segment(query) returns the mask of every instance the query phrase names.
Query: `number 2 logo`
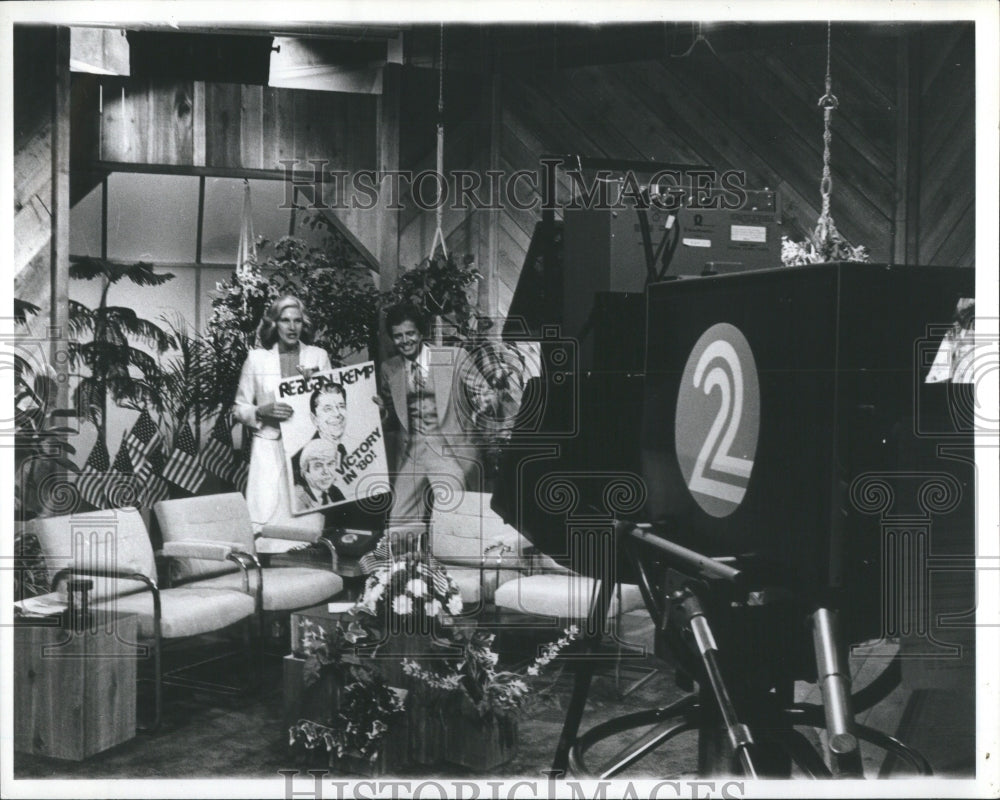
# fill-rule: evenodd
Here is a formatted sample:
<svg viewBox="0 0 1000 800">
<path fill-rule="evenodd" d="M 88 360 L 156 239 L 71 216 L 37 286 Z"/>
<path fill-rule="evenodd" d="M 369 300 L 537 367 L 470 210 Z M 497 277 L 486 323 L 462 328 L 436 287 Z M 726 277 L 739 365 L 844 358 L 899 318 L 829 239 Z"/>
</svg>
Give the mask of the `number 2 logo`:
<svg viewBox="0 0 1000 800">
<path fill-rule="evenodd" d="M 755 362 L 749 344 L 739 329 L 729 323 L 720 323 L 709 328 L 698 340 L 689 354 L 679 389 L 675 423 L 675 438 L 677 458 L 688 488 L 695 500 L 704 511 L 714 517 L 724 517 L 734 512 L 743 501 L 753 468 L 759 428 L 759 385 Z"/>
</svg>

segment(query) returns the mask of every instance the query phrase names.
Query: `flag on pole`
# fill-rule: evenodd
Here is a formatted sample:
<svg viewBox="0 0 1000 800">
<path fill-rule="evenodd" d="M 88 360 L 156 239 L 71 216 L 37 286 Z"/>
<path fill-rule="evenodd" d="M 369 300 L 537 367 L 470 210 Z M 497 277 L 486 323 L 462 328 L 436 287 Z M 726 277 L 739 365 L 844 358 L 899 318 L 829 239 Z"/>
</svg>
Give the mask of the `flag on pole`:
<svg viewBox="0 0 1000 800">
<path fill-rule="evenodd" d="M 224 480 L 229 480 L 235 466 L 233 442 L 229 422 L 229 415 L 225 412 L 221 412 L 206 442 L 201 455 L 201 462 L 206 469 Z"/>
<path fill-rule="evenodd" d="M 174 438 L 174 448 L 162 472 L 162 477 L 189 492 L 196 493 L 208 475 L 201 464 L 194 438 L 189 426 L 185 423 L 178 430 Z"/>
<path fill-rule="evenodd" d="M 162 448 L 156 448 L 138 471 L 136 472 L 143 490 L 142 507 L 150 507 L 162 500 L 169 499 L 169 486 L 162 477 L 162 471 L 166 461 Z"/>
<path fill-rule="evenodd" d="M 255 263 L 257 254 L 253 226 L 251 196 L 250 185 L 248 179 L 244 179 L 244 194 L 240 232 L 236 265 L 236 273 L 241 278 L 245 277 L 250 269 L 250 265 Z"/>
<path fill-rule="evenodd" d="M 91 505 L 98 509 L 103 508 L 105 501 L 105 490 L 109 477 L 110 461 L 108 452 L 103 440 L 99 436 L 86 462 L 84 468 L 78 476 L 76 485 L 81 498 Z"/>
<path fill-rule="evenodd" d="M 105 491 L 108 507 L 113 508 L 121 508 L 138 506 L 141 486 L 135 472 L 131 458 L 129 454 L 128 436 L 124 435 L 112 467 Z"/>
<path fill-rule="evenodd" d="M 133 468 L 140 468 L 153 451 L 162 445 L 162 437 L 152 419 L 146 410 L 143 410 L 140 416 L 125 439 L 129 457 Z"/>
</svg>

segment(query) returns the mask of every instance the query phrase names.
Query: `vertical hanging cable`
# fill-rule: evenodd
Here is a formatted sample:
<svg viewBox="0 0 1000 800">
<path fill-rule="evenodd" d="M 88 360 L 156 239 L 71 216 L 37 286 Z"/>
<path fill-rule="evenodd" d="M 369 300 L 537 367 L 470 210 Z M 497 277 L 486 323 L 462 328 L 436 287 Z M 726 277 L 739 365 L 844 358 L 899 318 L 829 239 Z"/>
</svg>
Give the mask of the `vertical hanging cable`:
<svg viewBox="0 0 1000 800">
<path fill-rule="evenodd" d="M 442 188 L 441 181 L 445 180 L 444 175 L 444 98 L 443 89 L 445 52 L 444 47 L 444 23 L 440 24 L 439 55 L 439 89 L 437 115 L 437 140 L 436 163 L 437 176 L 436 203 L 436 228 L 430 251 L 430 256 L 432 259 L 436 248 L 439 242 L 442 253 L 447 259 L 447 252 L 445 240 L 443 233 L 443 215 Z"/>
<path fill-rule="evenodd" d="M 827 41 L 827 51 L 824 95 L 819 98 L 817 105 L 823 109 L 824 121 L 823 146 L 823 166 L 820 187 L 822 203 L 820 215 L 812 237 L 816 261 L 837 261 L 841 260 L 868 261 L 867 251 L 863 246 L 852 247 L 839 232 L 830 212 L 832 191 L 831 149 L 832 135 L 832 115 L 839 105 L 838 99 L 832 92 L 831 58 L 832 46 L 832 23 L 828 20 Z"/>
</svg>

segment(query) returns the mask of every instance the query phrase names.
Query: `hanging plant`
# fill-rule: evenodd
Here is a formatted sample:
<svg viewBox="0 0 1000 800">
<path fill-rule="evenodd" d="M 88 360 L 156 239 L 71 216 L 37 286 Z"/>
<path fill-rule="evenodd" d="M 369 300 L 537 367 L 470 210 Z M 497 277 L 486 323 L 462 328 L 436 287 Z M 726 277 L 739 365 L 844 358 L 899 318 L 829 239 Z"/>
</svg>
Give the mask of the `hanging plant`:
<svg viewBox="0 0 1000 800">
<path fill-rule="evenodd" d="M 828 24 L 827 56 L 824 95 L 819 98 L 818 106 L 822 108 L 824 116 L 823 153 L 823 167 L 820 185 L 822 208 L 815 230 L 807 242 L 796 242 L 783 235 L 781 256 L 783 265 L 791 266 L 838 261 L 868 262 L 870 257 L 865 246 L 852 246 L 838 231 L 830 210 L 833 181 L 831 168 L 832 114 L 839 106 L 838 98 L 832 93 L 831 58 L 831 23 Z"/>
<path fill-rule="evenodd" d="M 416 267 L 402 273 L 391 288 L 381 294 L 382 305 L 386 307 L 406 302 L 419 308 L 429 317 L 439 316 L 452 326 L 460 340 L 484 331 L 492 324 L 489 320 L 480 316 L 475 306 L 469 299 L 469 290 L 481 280 L 482 274 L 473 266 L 474 260 L 471 255 L 465 255 L 460 264 L 453 256 L 443 254 L 439 248 L 433 255 L 425 259 Z"/>
</svg>

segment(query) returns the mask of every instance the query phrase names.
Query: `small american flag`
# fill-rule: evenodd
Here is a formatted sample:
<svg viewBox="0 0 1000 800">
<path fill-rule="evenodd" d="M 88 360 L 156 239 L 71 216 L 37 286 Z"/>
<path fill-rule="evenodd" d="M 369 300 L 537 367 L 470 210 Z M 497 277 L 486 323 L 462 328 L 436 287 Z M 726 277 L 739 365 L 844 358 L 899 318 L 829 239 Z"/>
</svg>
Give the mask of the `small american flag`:
<svg viewBox="0 0 1000 800">
<path fill-rule="evenodd" d="M 237 490 L 245 495 L 247 491 L 248 477 L 249 472 L 248 465 L 240 461 L 234 463 L 233 469 L 229 478 L 230 481 Z"/>
<path fill-rule="evenodd" d="M 77 488 L 81 498 L 92 506 L 99 509 L 104 507 L 105 499 L 105 490 L 109 477 L 110 461 L 108 451 L 102 438 L 98 438 L 77 480 Z"/>
<path fill-rule="evenodd" d="M 125 442 L 132 465 L 137 468 L 141 466 L 153 451 L 162 445 L 162 437 L 152 419 L 144 409 L 140 416 L 126 437 Z"/>
<path fill-rule="evenodd" d="M 206 469 L 224 480 L 229 480 L 235 467 L 232 437 L 228 414 L 223 411 L 219 416 L 203 449 L 201 459 L 203 465 Z"/>
<path fill-rule="evenodd" d="M 124 436 L 113 464 L 105 490 L 108 508 L 124 508 L 138 505 L 141 485 L 135 473 L 130 455 L 127 441 L 128 437 Z"/>
<path fill-rule="evenodd" d="M 206 478 L 207 474 L 200 461 L 193 435 L 189 426 L 185 423 L 177 432 L 174 439 L 174 448 L 162 472 L 162 477 L 191 493 L 197 492 Z"/>
<path fill-rule="evenodd" d="M 152 507 L 157 501 L 169 499 L 169 485 L 161 476 L 166 459 L 161 448 L 157 448 L 137 471 L 137 475 L 143 490 L 141 507 Z"/>
</svg>

